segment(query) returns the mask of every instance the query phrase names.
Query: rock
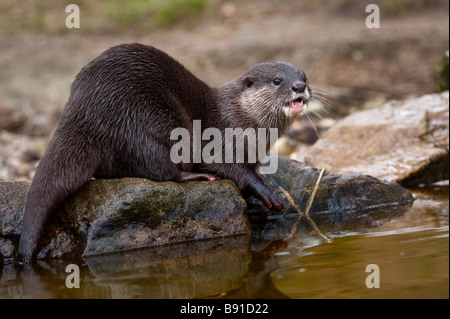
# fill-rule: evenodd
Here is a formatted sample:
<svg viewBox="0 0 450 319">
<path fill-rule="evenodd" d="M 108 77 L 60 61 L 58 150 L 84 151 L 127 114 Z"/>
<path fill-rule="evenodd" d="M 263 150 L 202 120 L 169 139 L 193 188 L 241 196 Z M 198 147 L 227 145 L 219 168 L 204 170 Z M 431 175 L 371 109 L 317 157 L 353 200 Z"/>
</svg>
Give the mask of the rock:
<svg viewBox="0 0 450 319">
<path fill-rule="evenodd" d="M 58 212 L 54 214 L 48 224 L 46 234 L 42 241 L 42 250 L 37 257 L 71 255 L 88 256 L 187 241 L 245 234 L 250 233 L 250 227 L 245 214 L 246 210 L 245 202 L 235 184 L 230 181 L 213 182 L 161 183 L 154 182 L 144 179 L 127 178 L 114 180 L 91 180 L 78 191 L 65 200 Z M 7 238 L 20 233 L 25 196 L 29 187 L 28 183 L 0 183 L 0 189 L 2 208 L 0 212 L 0 235 Z M 15 190 L 20 196 L 10 199 Z"/>
<path fill-rule="evenodd" d="M 379 108 L 355 113 L 345 118 L 329 131 L 307 151 L 304 159 L 306 164 L 343 174 L 355 173 L 371 175 L 379 179 L 399 183 L 405 186 L 414 185 L 421 183 L 429 183 L 449 178 L 449 91 L 438 94 L 432 94 L 408 100 L 388 103 Z"/>
<path fill-rule="evenodd" d="M 14 245 L 10 239 L 4 238 L 0 236 L 0 256 L 2 256 L 6 258 L 10 258 L 14 256 L 15 250 L 15 249 Z M 1 264 L 1 258 L 0 260 L 0 266 Z"/>
<path fill-rule="evenodd" d="M 0 236 L 9 236 L 20 235 L 21 228 L 23 217 L 22 213 L 27 196 L 30 184 L 29 182 L 0 182 Z"/>
<path fill-rule="evenodd" d="M 357 231 L 375 226 L 399 216 L 411 207 L 413 200 L 412 194 L 406 189 L 395 183 L 382 181 L 370 176 L 355 174 L 340 174 L 324 171 L 323 175 L 311 205 L 309 213 L 314 222 L 323 232 L 348 230 Z M 251 198 L 247 201 L 249 218 L 254 230 L 261 232 L 262 237 L 282 237 L 291 231 L 294 222 L 298 219 L 299 215 L 297 208 L 304 214 L 306 210 L 307 203 L 312 193 L 321 169 L 309 167 L 299 162 L 280 156 L 278 160 L 278 170 L 276 174 L 263 175 L 264 180 L 273 187 L 286 207 L 282 212 L 278 213 L 268 209 L 258 200 Z M 281 188 L 288 192 L 297 207 L 295 208 Z M 303 220 L 302 228 L 311 229 L 307 222 Z"/>
<path fill-rule="evenodd" d="M 251 230 L 246 214 L 247 206 L 235 184 L 231 181 L 173 183 L 175 182 L 153 182 L 145 179 L 125 178 L 113 180 L 91 180 L 64 201 L 57 213 L 50 218 L 38 257 L 75 256 L 89 256 L 203 239 L 248 234 Z M 380 181 L 369 176 L 337 174 L 325 171 L 310 212 L 317 225 L 328 225 L 334 228 L 351 227 L 358 230 L 361 225 L 377 223 L 381 218 L 391 218 L 400 214 L 397 209 L 394 213 L 391 208 L 406 207 L 412 203 L 412 195 L 397 184 Z M 288 192 L 303 212 L 320 170 L 280 156 L 276 174 L 262 175 L 266 182 L 273 185 L 286 208 L 279 215 L 266 208 L 255 198 L 248 199 L 250 219 L 255 221 L 255 217 L 266 219 L 282 216 L 292 217 L 291 222 L 300 215 L 281 188 Z M 0 186 L 0 240 L 0 251 L 4 258 L 14 257 L 17 240 L 21 230 L 22 214 L 29 183 L 2 182 Z"/>
</svg>

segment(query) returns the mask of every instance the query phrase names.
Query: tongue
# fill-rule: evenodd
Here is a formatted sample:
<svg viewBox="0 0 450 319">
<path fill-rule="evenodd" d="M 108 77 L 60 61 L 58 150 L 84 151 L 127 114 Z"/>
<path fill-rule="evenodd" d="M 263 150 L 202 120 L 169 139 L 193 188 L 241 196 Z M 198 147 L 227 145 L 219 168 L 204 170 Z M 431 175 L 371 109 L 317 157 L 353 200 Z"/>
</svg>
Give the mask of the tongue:
<svg viewBox="0 0 450 319">
<path fill-rule="evenodd" d="M 291 105 L 291 108 L 297 111 L 303 110 L 302 109 L 302 103 L 298 101 L 294 101 Z"/>
</svg>

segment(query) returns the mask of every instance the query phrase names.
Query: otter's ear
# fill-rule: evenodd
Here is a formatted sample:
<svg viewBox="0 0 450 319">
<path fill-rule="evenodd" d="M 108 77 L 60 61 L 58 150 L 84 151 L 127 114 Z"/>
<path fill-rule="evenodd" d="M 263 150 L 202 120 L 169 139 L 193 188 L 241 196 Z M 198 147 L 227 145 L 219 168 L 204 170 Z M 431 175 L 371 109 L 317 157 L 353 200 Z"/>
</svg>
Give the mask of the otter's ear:
<svg viewBox="0 0 450 319">
<path fill-rule="evenodd" d="M 243 85 L 245 88 L 249 88 L 253 86 L 254 84 L 254 80 L 252 76 L 248 75 L 244 76 L 243 75 L 241 82 L 242 80 Z"/>
</svg>

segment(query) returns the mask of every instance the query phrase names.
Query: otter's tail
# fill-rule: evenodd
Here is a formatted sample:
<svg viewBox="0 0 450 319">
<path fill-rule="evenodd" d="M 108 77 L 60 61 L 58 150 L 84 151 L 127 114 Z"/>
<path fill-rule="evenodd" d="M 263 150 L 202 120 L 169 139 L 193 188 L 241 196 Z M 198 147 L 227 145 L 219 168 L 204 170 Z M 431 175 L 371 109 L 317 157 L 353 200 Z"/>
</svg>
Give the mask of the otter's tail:
<svg viewBox="0 0 450 319">
<path fill-rule="evenodd" d="M 49 217 L 67 196 L 75 191 L 85 183 L 94 173 L 96 165 L 96 156 L 86 148 L 79 147 L 70 149 L 66 145 L 52 141 L 41 160 L 30 188 L 24 215 L 22 228 L 18 250 L 18 261 L 27 262 L 36 257 L 39 242 L 46 223 Z M 65 145 L 62 148 L 54 145 Z"/>
</svg>

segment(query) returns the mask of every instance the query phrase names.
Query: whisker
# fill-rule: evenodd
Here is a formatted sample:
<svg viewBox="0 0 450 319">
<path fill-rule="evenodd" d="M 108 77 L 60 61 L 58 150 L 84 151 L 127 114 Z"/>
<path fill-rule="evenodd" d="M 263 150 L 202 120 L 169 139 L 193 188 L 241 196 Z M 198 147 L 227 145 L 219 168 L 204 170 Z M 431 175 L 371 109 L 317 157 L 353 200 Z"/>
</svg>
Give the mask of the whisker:
<svg viewBox="0 0 450 319">
<path fill-rule="evenodd" d="M 324 117 L 321 115 L 316 111 L 313 111 L 309 114 L 315 115 L 318 119 L 319 117 L 319 120 L 324 120 Z"/>
<path fill-rule="evenodd" d="M 331 95 L 325 91 L 321 88 L 317 86 L 309 84 L 309 86 L 315 90 L 316 92 L 320 92 L 326 95 Z"/>
<path fill-rule="evenodd" d="M 313 94 L 313 96 L 315 96 L 322 99 L 329 101 L 331 101 L 331 99 L 327 96 L 324 94 L 320 92 L 315 91 Z"/>
<path fill-rule="evenodd" d="M 316 63 L 316 67 L 314 73 L 312 77 L 308 79 L 308 82 L 314 79 L 317 73 L 318 69 L 318 65 Z"/>
<path fill-rule="evenodd" d="M 313 93 L 322 97 L 327 98 L 329 98 L 328 97 L 333 99 L 336 98 L 319 87 L 311 85 L 308 86 L 313 89 Z"/>
<path fill-rule="evenodd" d="M 311 100 L 312 103 L 315 104 L 314 110 L 315 109 L 322 111 L 329 114 L 328 107 L 334 107 L 331 104 L 326 101 L 318 100 L 320 99 L 314 99 L 316 100 Z"/>
<path fill-rule="evenodd" d="M 329 113 L 328 112 L 327 108 L 331 108 L 335 110 L 334 103 L 332 99 L 334 99 L 333 97 L 326 93 L 325 92 L 313 91 L 311 98 L 312 101 L 317 101 L 321 106 L 320 108 L 327 113 Z"/>
<path fill-rule="evenodd" d="M 332 102 L 333 101 L 328 98 L 323 96 L 319 93 L 315 92 L 312 97 L 317 99 L 318 100 L 329 103 L 331 104 Z"/>
<path fill-rule="evenodd" d="M 310 117 L 308 113 L 305 112 L 305 114 L 308 119 L 312 125 L 313 128 L 318 138 L 320 138 L 320 136 L 319 132 L 316 127 L 314 120 Z"/>
</svg>

